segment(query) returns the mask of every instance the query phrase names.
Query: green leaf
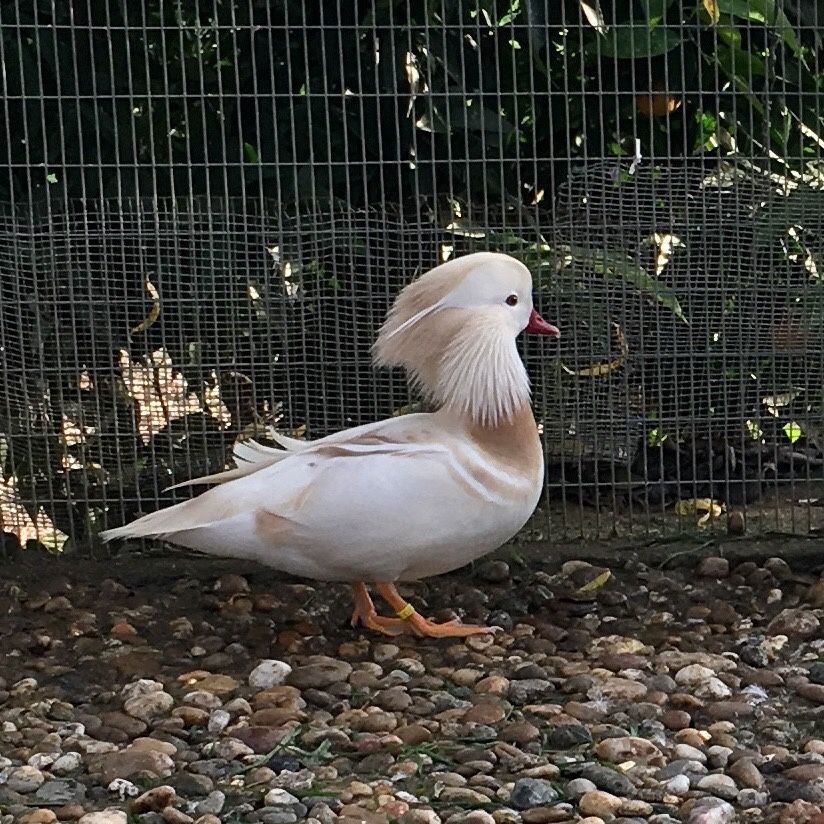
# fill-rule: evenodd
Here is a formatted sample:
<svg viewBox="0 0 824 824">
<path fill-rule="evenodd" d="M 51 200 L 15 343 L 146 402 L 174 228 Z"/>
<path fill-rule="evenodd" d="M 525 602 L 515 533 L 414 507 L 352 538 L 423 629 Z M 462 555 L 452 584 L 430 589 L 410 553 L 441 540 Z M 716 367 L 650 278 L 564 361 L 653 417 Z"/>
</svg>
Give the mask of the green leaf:
<svg viewBox="0 0 824 824">
<path fill-rule="evenodd" d="M 511 0 L 509 8 L 499 19 L 496 26 L 500 27 L 511 24 L 521 13 L 521 9 L 520 0 Z"/>
<path fill-rule="evenodd" d="M 246 161 L 250 163 L 255 163 L 259 162 L 259 156 L 256 148 L 252 145 L 246 142 L 243 145 L 244 156 Z"/>
<path fill-rule="evenodd" d="M 558 261 L 564 260 L 607 277 L 621 280 L 639 290 L 673 312 L 678 319 L 690 325 L 674 292 L 651 275 L 642 267 L 623 255 L 605 250 L 591 250 L 579 247 L 563 245 L 555 249 L 543 239 L 538 243 L 531 242 L 512 232 L 490 232 L 485 228 L 465 222 L 456 222 L 447 227 L 457 234 L 476 238 L 484 237 L 489 250 L 503 251 L 519 259 L 534 273 L 539 273 L 542 269 L 555 271 Z"/>
<path fill-rule="evenodd" d="M 596 273 L 623 281 L 651 297 L 664 307 L 672 311 L 677 318 L 689 325 L 675 293 L 647 272 L 647 270 L 630 259 L 619 254 L 602 250 L 588 250 L 573 246 L 570 250 L 573 261 L 580 265 L 591 266 Z"/>
<path fill-rule="evenodd" d="M 803 435 L 802 427 L 796 422 L 792 421 L 787 423 L 782 428 L 783 432 L 785 433 L 792 444 L 799 440 Z"/>
<path fill-rule="evenodd" d="M 632 59 L 656 56 L 669 52 L 681 43 L 682 35 L 675 27 L 661 26 L 652 29 L 643 24 L 634 24 L 630 25 L 616 25 L 604 36 L 600 45 L 601 55 L 623 59 Z"/>
<path fill-rule="evenodd" d="M 771 27 L 775 27 L 785 43 L 797 57 L 801 57 L 801 48 L 792 25 L 783 10 L 777 7 L 775 0 L 717 0 L 717 6 L 720 12 L 743 19 L 764 24 Z"/>
<path fill-rule="evenodd" d="M 53 184 L 57 183 L 58 181 L 57 175 L 54 173 L 49 173 L 46 178 L 48 183 Z"/>
<path fill-rule="evenodd" d="M 657 26 L 663 18 L 667 9 L 672 5 L 673 0 L 643 0 L 643 5 L 650 28 Z"/>
</svg>

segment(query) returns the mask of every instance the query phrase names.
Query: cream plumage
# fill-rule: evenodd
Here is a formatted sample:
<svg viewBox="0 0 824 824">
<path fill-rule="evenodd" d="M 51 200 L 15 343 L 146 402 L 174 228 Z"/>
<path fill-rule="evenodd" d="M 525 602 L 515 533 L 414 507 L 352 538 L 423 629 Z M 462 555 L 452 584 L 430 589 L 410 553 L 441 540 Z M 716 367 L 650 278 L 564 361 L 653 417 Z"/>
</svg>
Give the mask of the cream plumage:
<svg viewBox="0 0 824 824">
<path fill-rule="evenodd" d="M 422 635 L 465 635 L 489 631 L 489 627 L 430 623 L 399 596 L 393 582 L 422 578 L 454 570 L 500 546 L 525 524 L 537 504 L 543 483 L 543 455 L 529 401 L 529 382 L 514 340 L 524 330 L 556 337 L 559 333 L 532 309 L 530 272 L 519 262 L 503 254 L 477 253 L 447 262 L 426 273 L 400 293 L 373 346 L 377 365 L 405 367 L 413 382 L 438 409 L 433 413 L 410 414 L 346 430 L 313 442 L 273 435 L 281 450 L 250 442 L 235 446 L 236 468 L 188 482 L 218 484 L 199 496 L 101 534 L 104 540 L 125 537 L 152 537 L 211 554 L 249 559 L 297 576 L 352 583 L 355 597 L 353 620 L 389 635 L 409 631 Z M 374 584 L 399 617 L 378 616 L 365 585 L 367 581 Z"/>
</svg>

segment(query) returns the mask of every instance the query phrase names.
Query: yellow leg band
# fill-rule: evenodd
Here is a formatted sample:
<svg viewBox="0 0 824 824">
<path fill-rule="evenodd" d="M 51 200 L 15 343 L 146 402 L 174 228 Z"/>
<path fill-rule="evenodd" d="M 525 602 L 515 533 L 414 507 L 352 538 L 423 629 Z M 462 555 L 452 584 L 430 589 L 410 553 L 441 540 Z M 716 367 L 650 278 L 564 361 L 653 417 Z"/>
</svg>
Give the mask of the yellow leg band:
<svg viewBox="0 0 824 824">
<path fill-rule="evenodd" d="M 400 619 L 405 620 L 411 617 L 416 611 L 414 607 L 411 604 L 407 603 L 402 609 L 396 612 L 396 614 Z"/>
</svg>

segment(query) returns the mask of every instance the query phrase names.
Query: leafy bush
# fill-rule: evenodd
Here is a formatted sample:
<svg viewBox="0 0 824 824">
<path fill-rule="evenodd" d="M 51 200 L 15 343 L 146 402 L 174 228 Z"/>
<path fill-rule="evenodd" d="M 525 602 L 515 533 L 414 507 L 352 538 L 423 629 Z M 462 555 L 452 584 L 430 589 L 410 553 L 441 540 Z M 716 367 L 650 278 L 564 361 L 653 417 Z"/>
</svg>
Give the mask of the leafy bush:
<svg viewBox="0 0 824 824">
<path fill-rule="evenodd" d="M 127 4 L 96 0 L 80 5 L 42 1 L 0 10 L 6 104 L 0 112 L 8 138 L 12 173 L 0 179 L 0 198 L 43 197 L 49 188 L 61 196 L 226 194 L 265 195 L 283 201 L 332 196 L 355 206 L 445 194 L 500 203 L 512 198 L 533 202 L 551 194 L 566 177 L 570 159 L 634 155 L 636 137 L 645 157 L 666 158 L 734 153 L 766 159 L 771 151 L 796 169 L 819 156 L 822 124 L 817 95 L 824 91 L 821 37 L 812 0 L 616 0 L 601 11 L 596 0 L 490 0 L 438 4 L 430 0 L 198 2 Z"/>
</svg>

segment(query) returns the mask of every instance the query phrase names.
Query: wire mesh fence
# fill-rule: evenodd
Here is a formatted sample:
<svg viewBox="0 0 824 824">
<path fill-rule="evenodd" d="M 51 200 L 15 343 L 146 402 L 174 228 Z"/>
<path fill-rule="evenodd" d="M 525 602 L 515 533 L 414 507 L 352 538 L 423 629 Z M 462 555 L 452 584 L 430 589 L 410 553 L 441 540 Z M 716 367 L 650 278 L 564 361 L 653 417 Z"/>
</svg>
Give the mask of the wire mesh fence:
<svg viewBox="0 0 824 824">
<path fill-rule="evenodd" d="M 354 3 L 160 2 L 137 5 L 89 1 L 85 4 L 3 3 L 0 9 L 6 173 L 0 177 L 0 465 L 0 524 L 7 540 L 91 546 L 98 531 L 186 494 L 167 485 L 223 468 L 238 437 L 265 438 L 269 426 L 311 438 L 406 410 L 416 403 L 400 374 L 375 374 L 368 348 L 396 291 L 423 270 L 468 251 L 493 248 L 522 258 L 534 273 L 537 304 L 564 330 L 559 350 L 523 343 L 547 455 L 546 497 L 529 533 L 588 537 L 723 528 L 723 511 L 747 514 L 750 531 L 811 532 L 824 522 L 824 297 L 820 13 L 815 3 L 642 2 Z"/>
</svg>

